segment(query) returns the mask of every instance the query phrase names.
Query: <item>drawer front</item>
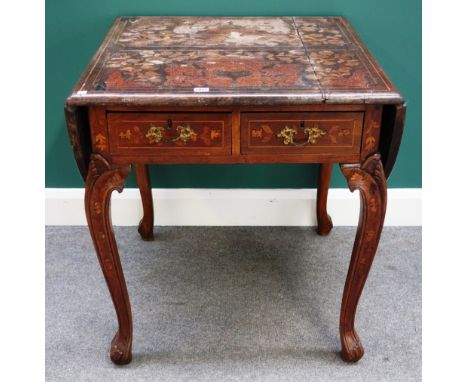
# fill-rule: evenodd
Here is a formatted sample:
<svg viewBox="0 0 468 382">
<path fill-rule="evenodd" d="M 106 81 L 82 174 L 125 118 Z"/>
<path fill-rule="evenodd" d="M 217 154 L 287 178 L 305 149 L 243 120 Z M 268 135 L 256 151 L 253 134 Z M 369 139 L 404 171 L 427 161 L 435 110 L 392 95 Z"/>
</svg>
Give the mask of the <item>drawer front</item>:
<svg viewBox="0 0 468 382">
<path fill-rule="evenodd" d="M 338 155 L 359 154 L 360 150 L 363 121 L 363 112 L 319 112 L 297 113 L 280 113 L 243 113 L 241 117 L 241 154 L 333 154 Z"/>
<path fill-rule="evenodd" d="M 181 153 L 197 155 L 225 155 L 231 153 L 231 118 L 230 113 L 130 113 L 110 112 L 107 116 L 110 147 L 111 154 L 118 154 L 127 155 L 131 154 L 142 155 L 180 155 Z"/>
</svg>

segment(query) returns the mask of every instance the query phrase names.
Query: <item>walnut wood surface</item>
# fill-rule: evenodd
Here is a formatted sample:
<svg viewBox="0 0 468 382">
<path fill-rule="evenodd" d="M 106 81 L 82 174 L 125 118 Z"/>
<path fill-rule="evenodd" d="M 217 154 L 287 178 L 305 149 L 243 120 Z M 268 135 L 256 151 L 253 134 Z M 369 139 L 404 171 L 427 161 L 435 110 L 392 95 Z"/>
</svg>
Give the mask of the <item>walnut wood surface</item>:
<svg viewBox="0 0 468 382">
<path fill-rule="evenodd" d="M 241 113 L 241 154 L 292 154 L 296 153 L 307 154 L 318 154 L 322 153 L 331 154 L 335 153 L 346 154 L 356 154 L 360 152 L 363 118 L 363 113 L 341 112 L 302 113 L 298 112 L 290 113 Z M 286 127 L 293 131 L 293 142 L 285 145 L 285 139 L 280 134 Z M 310 128 L 320 132 L 312 142 L 308 142 Z"/>
<path fill-rule="evenodd" d="M 406 112 L 407 107 L 406 104 L 399 104 L 397 105 L 385 105 L 383 108 L 380 142 L 379 151 L 382 155 L 382 161 L 384 165 L 385 173 L 386 177 L 389 177 L 395 164 L 401 141 L 404 129 Z"/>
<path fill-rule="evenodd" d="M 130 362 L 132 357 L 131 351 L 132 341 L 132 317 L 129 299 L 112 226 L 110 211 L 110 200 L 112 191 L 116 190 L 121 192 L 126 178 L 130 172 L 130 166 L 112 167 L 100 154 L 93 154 L 90 162 L 85 194 L 85 207 L 88 224 L 100 265 L 113 301 L 118 321 L 118 330 L 112 341 L 110 355 L 113 362 L 117 364 L 125 364 Z"/>
<path fill-rule="evenodd" d="M 197 155 L 222 154 L 231 155 L 231 113 L 118 113 L 110 112 L 108 116 L 108 132 L 110 143 L 110 150 L 111 154 L 138 155 L 179 155 L 183 154 Z M 181 138 L 182 129 L 190 129 L 191 134 L 185 140 Z M 159 135 L 155 132 L 159 130 Z"/>
<path fill-rule="evenodd" d="M 88 115 L 88 108 L 83 106 L 79 107 L 69 106 L 65 106 L 65 119 L 67 126 L 70 142 L 77 165 L 83 180 L 86 180 L 90 159 L 91 150 L 90 135 L 90 129 Z"/>
<path fill-rule="evenodd" d="M 333 164 L 329 163 L 321 164 L 319 168 L 319 173 L 317 191 L 316 211 L 318 227 L 317 225 L 317 233 L 322 236 L 328 235 L 333 227 L 332 219 L 327 212 L 327 202 L 328 192 L 330 184 Z"/>
<path fill-rule="evenodd" d="M 374 257 L 385 217 L 386 181 L 395 163 L 403 131 L 406 106 L 403 99 L 343 17 L 122 17 L 117 19 L 65 104 L 65 116 L 73 152 L 80 172 L 86 180 L 85 209 L 92 238 L 116 310 L 119 328 L 111 346 L 111 359 L 122 365 L 131 361 L 132 319 L 128 295 L 110 219 L 110 198 L 113 190 L 121 191 L 132 164 L 135 168 L 144 211 L 138 230 L 143 239 L 152 239 L 154 219 L 148 164 L 175 163 L 320 163 L 316 208 L 319 234 L 324 235 L 331 231 L 332 223 L 327 213 L 327 197 L 333 163 L 339 163 L 352 191 L 359 189 L 361 196 L 360 219 L 343 296 L 340 325 L 343 359 L 356 362 L 364 351 L 354 328 L 356 308 Z"/>
<path fill-rule="evenodd" d="M 134 164 L 135 173 L 141 197 L 143 209 L 143 216 L 140 222 L 139 221 L 138 231 L 144 241 L 145 240 L 150 241 L 154 239 L 153 226 L 154 228 L 154 211 L 152 194 L 151 187 L 151 182 L 149 173 L 149 169 L 147 165 Z"/>
<path fill-rule="evenodd" d="M 362 292 L 376 252 L 384 222 L 386 207 L 387 186 L 384 171 L 379 154 L 374 154 L 368 158 L 360 165 L 341 165 L 341 170 L 346 178 L 351 191 L 360 190 L 361 204 L 359 221 L 352 256 L 344 289 L 341 309 L 340 324 L 340 334 L 342 346 L 342 356 L 344 360 L 354 362 L 359 360 L 364 355 L 364 349 L 354 327 L 355 316 L 358 302 Z"/>
</svg>

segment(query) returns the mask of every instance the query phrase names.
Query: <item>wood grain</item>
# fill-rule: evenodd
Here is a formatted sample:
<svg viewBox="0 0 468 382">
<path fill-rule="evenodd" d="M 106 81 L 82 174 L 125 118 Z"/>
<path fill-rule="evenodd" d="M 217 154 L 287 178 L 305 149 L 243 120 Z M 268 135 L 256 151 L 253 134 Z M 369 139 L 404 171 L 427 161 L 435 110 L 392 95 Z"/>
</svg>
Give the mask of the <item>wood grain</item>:
<svg viewBox="0 0 468 382">
<path fill-rule="evenodd" d="M 241 154 L 319 154 L 323 153 L 328 154 L 338 153 L 343 154 L 356 154 L 360 152 L 361 137 L 363 122 L 363 114 L 350 112 L 284 113 L 241 113 Z M 285 128 L 289 128 L 294 134 L 292 143 L 288 145 L 280 134 Z M 312 142 L 308 142 L 310 128 L 322 133 Z"/>
<path fill-rule="evenodd" d="M 128 364 L 132 358 L 131 348 L 132 344 L 132 317 L 129 299 L 125 280 L 112 226 L 110 211 L 110 202 L 112 190 L 122 191 L 124 182 L 130 171 L 130 166 L 111 166 L 100 154 L 92 154 L 90 163 L 85 192 L 85 207 L 88 224 L 98 259 L 116 310 L 118 322 L 118 330 L 112 341 L 110 355 L 113 362 L 117 364 Z"/>
<path fill-rule="evenodd" d="M 139 223 L 138 231 L 141 236 L 143 240 L 150 241 L 154 239 L 153 226 L 154 228 L 154 212 L 152 192 L 151 183 L 148 165 L 134 164 L 135 173 L 141 197 L 143 209 L 143 216 Z"/>
<path fill-rule="evenodd" d="M 329 163 L 322 163 L 319 168 L 319 173 L 317 191 L 317 199 L 316 206 L 317 222 L 318 224 L 317 229 L 317 233 L 322 236 L 328 235 L 333 227 L 332 219 L 327 212 L 327 202 L 328 192 L 330 184 L 332 172 L 333 164 Z"/>
<path fill-rule="evenodd" d="M 110 139 L 110 153 L 118 155 L 160 155 L 167 156 L 174 155 L 178 156 L 182 153 L 193 155 L 231 155 L 231 114 L 227 113 L 132 113 L 121 113 L 113 112 L 108 114 L 108 135 Z M 182 134 L 183 129 L 189 129 L 190 134 L 184 138 Z"/>
<path fill-rule="evenodd" d="M 359 190 L 361 199 L 360 217 L 351 259 L 343 294 L 340 319 L 340 334 L 342 346 L 342 356 L 344 360 L 354 362 L 359 360 L 364 355 L 364 349 L 354 327 L 357 305 L 371 267 L 378 245 L 385 218 L 387 187 L 385 175 L 379 154 L 374 154 L 365 160 L 362 164 L 350 165 L 341 165 L 341 170 L 346 178 L 351 191 Z"/>
<path fill-rule="evenodd" d="M 383 112 L 381 130 L 381 134 L 379 150 L 382 156 L 382 161 L 384 165 L 385 173 L 387 178 L 390 176 L 397 158 L 398 153 L 404 130 L 406 111 L 407 107 L 405 103 L 398 105 L 384 105 Z"/>
</svg>

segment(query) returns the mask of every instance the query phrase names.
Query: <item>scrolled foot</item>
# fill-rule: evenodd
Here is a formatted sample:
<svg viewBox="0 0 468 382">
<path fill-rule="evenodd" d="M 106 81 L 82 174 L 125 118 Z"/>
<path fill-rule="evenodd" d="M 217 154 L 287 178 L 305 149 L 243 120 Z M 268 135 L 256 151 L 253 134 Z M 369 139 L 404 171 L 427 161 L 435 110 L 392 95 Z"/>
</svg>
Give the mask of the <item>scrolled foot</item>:
<svg viewBox="0 0 468 382">
<path fill-rule="evenodd" d="M 330 163 L 320 164 L 317 192 L 317 198 L 316 209 L 317 221 L 318 225 L 316 230 L 319 235 L 324 236 L 328 235 L 333 227 L 333 224 L 331 218 L 327 212 L 327 204 L 328 192 L 330 184 L 332 172 L 332 164 Z"/>
<path fill-rule="evenodd" d="M 348 332 L 342 336 L 342 347 L 341 356 L 344 361 L 351 362 L 357 362 L 363 357 L 364 353 L 364 349 L 359 339 L 359 338 L 355 332 Z"/>
<path fill-rule="evenodd" d="M 130 363 L 132 359 L 131 346 L 130 341 L 123 338 L 119 336 L 119 332 L 117 332 L 112 341 L 111 346 L 110 355 L 112 362 L 118 365 L 124 365 Z"/>
<path fill-rule="evenodd" d="M 142 239 L 146 241 L 154 241 L 153 225 L 148 224 L 146 220 L 144 218 L 140 220 L 138 228 L 138 231 Z"/>
<path fill-rule="evenodd" d="M 331 218 L 327 213 L 326 216 L 327 217 L 322 217 L 322 219 L 317 227 L 316 231 L 320 236 L 324 236 L 328 235 L 331 231 L 333 227 L 333 224 Z"/>
</svg>

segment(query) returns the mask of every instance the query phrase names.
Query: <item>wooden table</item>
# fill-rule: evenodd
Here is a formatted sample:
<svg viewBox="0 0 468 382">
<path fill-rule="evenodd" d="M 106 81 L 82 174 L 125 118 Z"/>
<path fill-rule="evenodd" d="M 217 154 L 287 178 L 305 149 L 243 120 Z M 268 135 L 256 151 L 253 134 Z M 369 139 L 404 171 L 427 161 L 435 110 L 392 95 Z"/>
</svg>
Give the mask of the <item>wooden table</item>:
<svg viewBox="0 0 468 382">
<path fill-rule="evenodd" d="M 340 17 L 118 17 L 66 102 L 65 112 L 69 135 L 78 167 L 86 182 L 85 207 L 90 232 L 117 313 L 118 330 L 111 343 L 111 360 L 120 365 L 131 361 L 132 317 L 128 294 L 110 218 L 110 198 L 113 190 L 122 191 L 125 180 L 134 166 L 142 199 L 144 215 L 138 229 L 144 241 L 153 239 L 153 206 L 148 164 L 179 163 L 320 163 L 317 205 L 318 233 L 323 236 L 330 232 L 333 224 L 325 209 L 333 162 L 338 163 L 351 191 L 359 190 L 361 197 L 360 219 L 343 295 L 339 328 L 342 346 L 342 357 L 347 361 L 358 361 L 365 353 L 354 328 L 356 308 L 378 245 L 386 209 L 386 180 L 394 165 L 402 134 L 406 107 L 402 98 L 344 18 Z"/>
</svg>

